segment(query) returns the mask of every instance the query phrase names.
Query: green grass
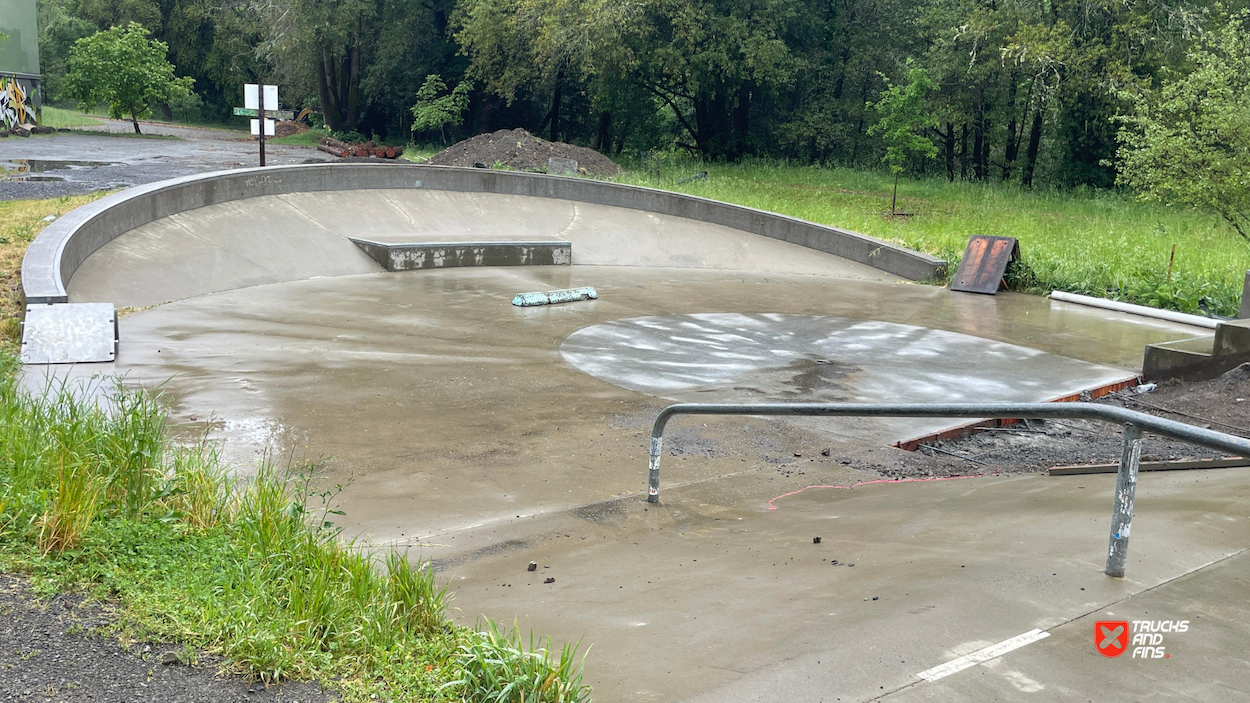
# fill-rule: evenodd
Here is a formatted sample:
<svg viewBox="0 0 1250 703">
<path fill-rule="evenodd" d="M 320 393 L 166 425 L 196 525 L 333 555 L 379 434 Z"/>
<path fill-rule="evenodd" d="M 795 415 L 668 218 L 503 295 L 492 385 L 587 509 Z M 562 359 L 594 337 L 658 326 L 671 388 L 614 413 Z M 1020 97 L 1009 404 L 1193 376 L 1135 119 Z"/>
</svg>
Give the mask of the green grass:
<svg viewBox="0 0 1250 703">
<path fill-rule="evenodd" d="M 71 128 L 85 126 L 95 126 L 100 124 L 100 120 L 76 110 L 63 109 L 50 106 L 44 106 L 41 111 L 42 125 L 57 128 Z"/>
<path fill-rule="evenodd" d="M 264 464 L 250 481 L 238 481 L 218 457 L 216 445 L 204 440 L 176 443 L 168 438 L 165 411 L 157 398 L 141 390 L 114 387 L 102 408 L 89 394 L 54 386 L 34 395 L 18 387 L 13 354 L 0 348 L 0 570 L 28 574 L 38 593 L 78 589 L 115 605 L 115 616 L 104 633 L 124 643 L 165 640 L 224 655 L 229 671 L 268 681 L 295 678 L 323 682 L 349 701 L 467 700 L 586 701 L 573 647 L 557 653 L 532 645 L 526 651 L 516 630 L 502 633 L 490 622 L 482 633 L 451 625 L 445 616 L 450 597 L 428 564 L 401 552 L 376 553 L 344 539 L 334 526 L 333 491 L 320 491 L 313 478 L 314 466 L 282 471 Z"/>
<path fill-rule="evenodd" d="M 248 121 L 242 117 L 229 118 L 224 122 L 215 120 L 201 119 L 181 119 L 176 117 L 167 122 L 159 112 L 155 111 L 146 117 L 140 119 L 140 123 L 147 122 L 175 126 L 235 132 L 246 132 L 249 127 Z M 89 115 L 103 119 L 111 119 L 107 105 L 102 105 L 90 110 Z M 130 117 L 124 117 L 123 121 L 128 121 Z"/>
<path fill-rule="evenodd" d="M 447 147 L 435 144 L 409 144 L 404 147 L 404 153 L 400 158 L 416 163 L 423 163 Z"/>
<path fill-rule="evenodd" d="M 278 138 L 266 138 L 267 143 L 288 145 L 303 146 L 316 148 L 320 142 L 328 133 L 321 129 L 311 129 L 305 132 Z"/>
<path fill-rule="evenodd" d="M 669 157 L 633 167 L 614 180 L 708 197 L 854 230 L 948 259 L 954 272 L 970 234 L 1012 236 L 1020 240 L 1023 262 L 1008 279 L 1013 289 L 1042 294 L 1056 289 L 1203 314 L 1237 315 L 1245 272 L 1250 268 L 1250 246 L 1213 215 L 1185 209 L 1143 204 L 1120 192 L 1025 191 L 1017 187 L 992 184 L 947 183 L 944 179 L 903 179 L 899 186 L 899 210 L 910 215 L 888 218 L 892 180 L 884 173 L 787 165 L 757 161 L 734 165 L 706 164 Z M 707 169 L 708 180 L 677 181 Z M 1173 243 L 1177 246 L 1174 268 L 1168 282 L 1168 267 Z"/>
</svg>

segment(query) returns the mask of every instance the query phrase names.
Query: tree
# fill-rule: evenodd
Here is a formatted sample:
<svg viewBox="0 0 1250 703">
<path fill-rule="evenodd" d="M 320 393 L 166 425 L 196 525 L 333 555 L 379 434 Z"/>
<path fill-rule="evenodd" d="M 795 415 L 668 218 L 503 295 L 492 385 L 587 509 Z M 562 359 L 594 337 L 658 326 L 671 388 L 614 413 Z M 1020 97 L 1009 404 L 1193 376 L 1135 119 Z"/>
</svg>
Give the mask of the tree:
<svg viewBox="0 0 1250 703">
<path fill-rule="evenodd" d="M 275 72 L 283 76 L 285 82 L 297 86 L 297 93 L 302 93 L 303 83 L 311 83 L 327 127 L 333 131 L 355 131 L 361 116 L 361 78 L 375 43 L 378 3 L 367 0 L 273 0 L 260 3 L 270 39 L 261 45 L 263 52 L 275 62 Z"/>
<path fill-rule="evenodd" d="M 910 159 L 917 156 L 927 158 L 935 156 L 938 150 L 931 140 L 923 135 L 924 130 L 937 124 L 929 108 L 927 97 L 933 86 L 926 70 L 909 60 L 906 85 L 895 85 L 883 76 L 886 86 L 875 103 L 869 105 L 879 114 L 879 121 L 869 129 L 869 134 L 881 137 L 886 144 L 886 154 L 882 160 L 887 163 L 894 176 L 894 185 L 891 209 L 891 217 L 896 213 L 898 179 Z"/>
<path fill-rule="evenodd" d="M 616 62 L 615 69 L 626 73 L 668 107 L 674 120 L 689 139 L 677 143 L 710 158 L 739 159 L 750 150 L 750 119 L 759 104 L 791 85 L 801 62 L 786 42 L 791 29 L 802 22 L 800 3 L 795 0 L 764 0 L 749 3 L 720 0 L 647 0 L 622 37 L 628 49 L 627 59 Z"/>
<path fill-rule="evenodd" d="M 138 119 L 150 114 L 150 104 L 189 97 L 194 80 L 189 77 L 175 78 L 173 65 L 166 59 L 168 48 L 164 42 L 149 39 L 149 32 L 141 25 L 132 21 L 126 28 L 114 27 L 77 41 L 69 56 L 65 91 L 85 111 L 101 103 L 108 103 L 111 118 L 122 119 L 129 114 L 136 134 L 141 133 Z"/>
<path fill-rule="evenodd" d="M 1250 9 L 1229 18 L 1224 26 L 1208 34 L 1200 46 L 1188 55 L 1195 69 L 1164 84 L 1158 89 L 1127 95 L 1133 106 L 1132 114 L 1120 117 L 1123 125 L 1119 132 L 1119 183 L 1136 188 L 1142 200 L 1192 206 L 1216 212 L 1245 239 L 1250 240 Z"/>
<path fill-rule="evenodd" d="M 471 83 L 463 80 L 449 93 L 445 95 L 446 86 L 439 74 L 429 74 L 416 94 L 417 101 L 412 110 L 414 121 L 411 128 L 413 132 L 421 132 L 439 130 L 442 141 L 446 142 L 445 126 L 449 124 L 455 126 L 461 123 L 463 113 L 468 106 Z"/>
</svg>

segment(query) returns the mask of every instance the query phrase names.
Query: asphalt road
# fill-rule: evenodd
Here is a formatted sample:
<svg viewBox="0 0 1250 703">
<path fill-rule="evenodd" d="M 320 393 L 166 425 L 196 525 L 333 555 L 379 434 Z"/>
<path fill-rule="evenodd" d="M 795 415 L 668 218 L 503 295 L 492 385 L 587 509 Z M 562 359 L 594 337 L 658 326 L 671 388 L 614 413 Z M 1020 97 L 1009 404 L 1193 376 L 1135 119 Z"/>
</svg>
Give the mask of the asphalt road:
<svg viewBox="0 0 1250 703">
<path fill-rule="evenodd" d="M 258 165 L 258 146 L 235 132 L 143 123 L 144 137 L 135 137 L 129 122 L 103 121 L 99 129 L 82 129 L 67 133 L 0 139 L 0 200 L 46 198 L 117 189 L 191 174 Z M 309 147 L 268 144 L 266 150 L 267 164 L 282 165 L 326 161 L 332 158 Z"/>
</svg>

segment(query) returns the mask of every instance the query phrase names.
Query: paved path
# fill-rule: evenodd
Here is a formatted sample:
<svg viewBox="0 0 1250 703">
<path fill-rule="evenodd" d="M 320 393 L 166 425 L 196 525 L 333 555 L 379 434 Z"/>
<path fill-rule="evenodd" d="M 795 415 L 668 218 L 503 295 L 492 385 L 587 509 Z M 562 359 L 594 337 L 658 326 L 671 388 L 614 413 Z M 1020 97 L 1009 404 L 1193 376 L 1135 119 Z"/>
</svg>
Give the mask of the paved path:
<svg viewBox="0 0 1250 703">
<path fill-rule="evenodd" d="M 120 188 L 198 173 L 258 165 L 258 146 L 237 132 L 142 124 L 149 137 L 135 137 L 129 122 L 106 121 L 95 131 L 116 133 L 107 135 L 85 130 L 24 138 L 12 137 L 0 140 L 0 200 L 58 197 Z M 266 147 L 267 163 L 277 165 L 327 161 L 333 158 L 312 148 L 271 144 Z"/>
</svg>

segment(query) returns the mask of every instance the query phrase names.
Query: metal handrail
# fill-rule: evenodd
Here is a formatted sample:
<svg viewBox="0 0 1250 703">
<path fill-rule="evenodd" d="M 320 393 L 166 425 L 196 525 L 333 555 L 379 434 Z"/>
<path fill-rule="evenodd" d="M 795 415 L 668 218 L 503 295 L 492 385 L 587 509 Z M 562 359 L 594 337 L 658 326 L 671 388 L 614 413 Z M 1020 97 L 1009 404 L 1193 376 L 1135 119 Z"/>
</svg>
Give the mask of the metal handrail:
<svg viewBox="0 0 1250 703">
<path fill-rule="evenodd" d="M 683 403 L 666 407 L 658 415 L 651 434 L 647 502 L 659 503 L 659 474 L 663 432 L 669 420 L 679 414 L 704 415 L 901 417 L 1088 419 L 1123 425 L 1123 450 L 1118 469 L 1109 545 L 1105 573 L 1114 577 L 1124 577 L 1141 451 L 1142 435 L 1146 432 L 1250 458 L 1250 440 L 1117 407 L 1085 403 L 893 404 L 807 403 L 785 404 L 717 404 Z"/>
</svg>

